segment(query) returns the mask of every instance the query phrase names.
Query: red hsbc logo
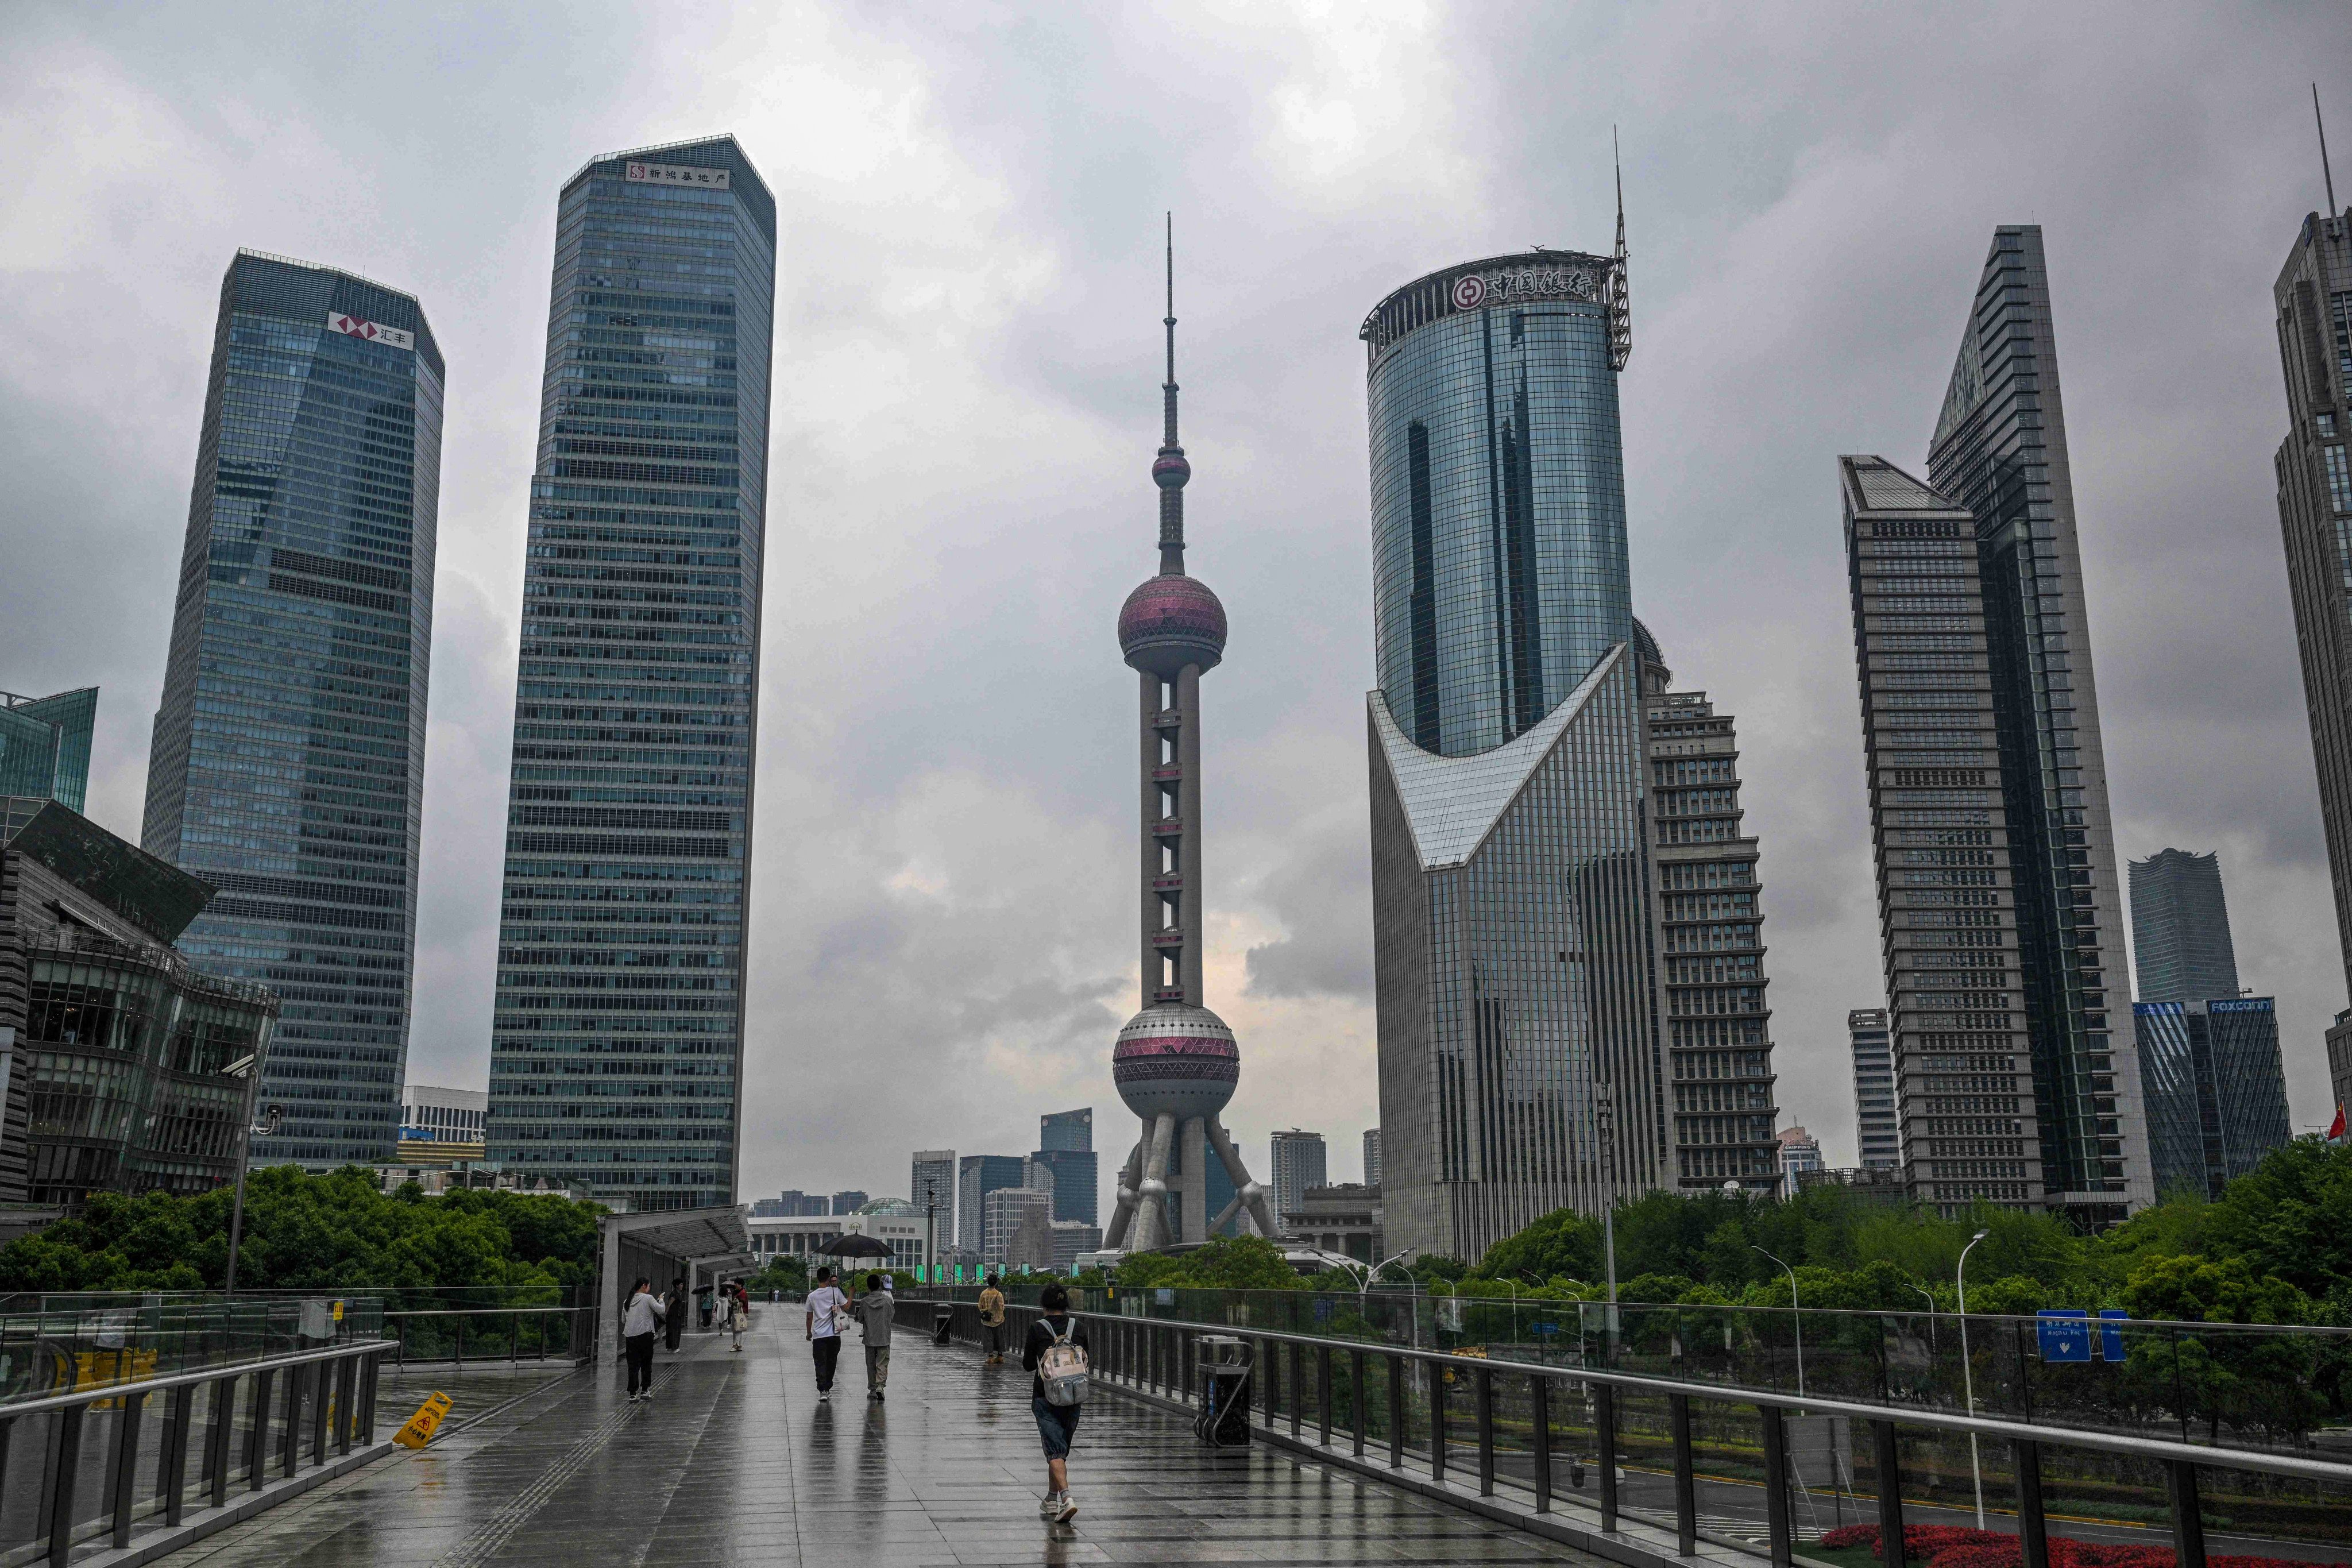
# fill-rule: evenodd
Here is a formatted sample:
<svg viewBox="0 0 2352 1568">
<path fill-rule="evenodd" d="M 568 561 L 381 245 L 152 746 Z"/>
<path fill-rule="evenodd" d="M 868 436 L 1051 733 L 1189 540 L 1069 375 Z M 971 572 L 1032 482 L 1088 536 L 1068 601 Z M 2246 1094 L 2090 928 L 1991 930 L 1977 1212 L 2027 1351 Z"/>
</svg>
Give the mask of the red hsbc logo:
<svg viewBox="0 0 2352 1568">
<path fill-rule="evenodd" d="M 387 327 L 347 313 L 329 312 L 325 323 L 331 330 L 403 350 L 415 351 L 415 336 L 411 332 Z"/>
</svg>

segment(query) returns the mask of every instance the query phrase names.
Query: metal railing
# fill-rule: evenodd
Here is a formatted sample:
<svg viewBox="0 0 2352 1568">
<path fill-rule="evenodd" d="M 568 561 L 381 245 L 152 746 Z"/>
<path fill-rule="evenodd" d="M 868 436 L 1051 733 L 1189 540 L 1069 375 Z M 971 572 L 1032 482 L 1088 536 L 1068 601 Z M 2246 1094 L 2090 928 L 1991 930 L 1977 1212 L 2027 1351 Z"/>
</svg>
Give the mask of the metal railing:
<svg viewBox="0 0 2352 1568">
<path fill-rule="evenodd" d="M 1082 1310 L 1097 1373 L 1134 1391 L 1195 1407 L 1203 1336 L 1238 1337 L 1253 1347 L 1251 1385 L 1242 1397 L 1259 1433 L 1363 1469 L 1416 1473 L 1454 1496 L 1525 1498 L 1515 1517 L 1538 1530 L 1564 1500 L 1593 1510 L 1602 1533 L 1618 1532 L 1622 1517 L 1653 1526 L 1686 1557 L 1699 1542 L 1701 1484 L 1706 1488 L 1709 1538 L 1789 1568 L 1801 1535 L 1819 1540 L 1828 1510 L 1842 1522 L 1875 1523 L 1885 1568 L 1904 1568 L 1906 1509 L 1997 1520 L 2018 1539 L 2021 1568 L 2051 1568 L 2050 1521 L 2077 1529 L 2101 1517 L 2123 1526 L 2167 1521 L 2179 1568 L 2205 1568 L 2208 1528 L 2280 1543 L 2293 1556 L 2352 1539 L 2352 1464 L 2270 1450 L 2205 1445 L 1777 1389 L 1731 1386 L 1591 1365 L 1559 1365 L 1261 1328 Z M 962 1300 L 950 1305 L 952 1335 L 977 1342 L 977 1308 Z M 901 1310 L 927 1319 L 944 1292 L 908 1292 Z M 1035 1307 L 1012 1306 L 1008 1322 L 1018 1334 L 1038 1315 Z"/>
<path fill-rule="evenodd" d="M 274 1473 L 281 1480 L 375 1446 L 377 1369 L 391 1342 L 369 1338 L 267 1357 L 226 1370 L 212 1369 L 84 1386 L 0 1406 L 0 1568 L 43 1562 L 64 1568 L 80 1545 L 128 1547 L 139 1534 L 188 1523 L 191 1510 L 226 1510 L 233 1492 L 264 1493 Z"/>
<path fill-rule="evenodd" d="M 383 1315 L 387 1331 L 394 1336 L 394 1361 L 404 1368 L 411 1359 L 427 1363 L 506 1362 L 512 1364 L 557 1357 L 576 1362 L 593 1359 L 594 1350 L 595 1308 L 566 1306 L 529 1306 L 488 1309 L 458 1308 L 391 1311 Z"/>
<path fill-rule="evenodd" d="M 43 1396 L 235 1366 L 338 1343 L 376 1340 L 383 1332 L 382 1301 L 370 1297 L 239 1297 L 95 1294 L 29 1297 L 33 1310 L 0 1311 L 0 1415 Z"/>
</svg>

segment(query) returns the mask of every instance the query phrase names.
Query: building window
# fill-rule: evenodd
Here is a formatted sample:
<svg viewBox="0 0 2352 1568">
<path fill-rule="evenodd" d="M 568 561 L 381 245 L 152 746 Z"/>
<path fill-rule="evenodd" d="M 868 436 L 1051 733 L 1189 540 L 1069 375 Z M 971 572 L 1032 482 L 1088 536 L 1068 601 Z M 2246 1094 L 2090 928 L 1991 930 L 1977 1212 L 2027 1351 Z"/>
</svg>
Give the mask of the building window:
<svg viewBox="0 0 2352 1568">
<path fill-rule="evenodd" d="M 2345 447 L 2340 445 L 2326 445 L 2322 450 L 2333 507 L 2339 513 L 2352 512 L 2352 468 L 2348 468 Z"/>
</svg>

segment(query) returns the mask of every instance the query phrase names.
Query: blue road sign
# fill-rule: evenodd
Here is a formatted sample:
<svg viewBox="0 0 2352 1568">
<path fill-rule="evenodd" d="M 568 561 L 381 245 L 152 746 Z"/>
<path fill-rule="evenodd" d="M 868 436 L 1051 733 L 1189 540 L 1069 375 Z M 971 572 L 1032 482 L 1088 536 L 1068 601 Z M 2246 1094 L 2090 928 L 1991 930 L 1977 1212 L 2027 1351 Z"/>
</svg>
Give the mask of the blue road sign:
<svg viewBox="0 0 2352 1568">
<path fill-rule="evenodd" d="M 2044 1309 L 2036 1312 L 2039 1351 L 2045 1363 L 2088 1363 L 2093 1359 L 2088 1313 L 2083 1309 Z"/>
<path fill-rule="evenodd" d="M 2105 1309 L 2100 1310 L 2100 1352 L 2102 1359 L 2110 1363 L 2121 1363 L 2127 1358 L 2123 1331 L 2123 1322 L 2128 1319 L 2128 1311 L 2121 1309 Z"/>
</svg>

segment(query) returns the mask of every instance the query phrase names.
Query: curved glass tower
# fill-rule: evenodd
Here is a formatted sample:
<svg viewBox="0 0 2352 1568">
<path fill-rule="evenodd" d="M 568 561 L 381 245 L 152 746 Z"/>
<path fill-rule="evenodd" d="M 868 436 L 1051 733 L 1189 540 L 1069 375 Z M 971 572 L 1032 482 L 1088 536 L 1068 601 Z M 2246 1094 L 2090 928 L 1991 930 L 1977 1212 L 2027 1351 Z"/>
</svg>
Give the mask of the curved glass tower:
<svg viewBox="0 0 2352 1568">
<path fill-rule="evenodd" d="M 1395 291 L 1366 319 L 1377 665 L 1381 687 L 1401 728 L 1422 749 L 1452 757 L 1492 750 L 1528 730 L 1571 691 L 1612 647 L 1632 640 L 1632 618 L 1618 397 L 1618 268 L 1607 258 L 1539 251 L 1449 267 Z"/>
<path fill-rule="evenodd" d="M 1543 250 L 1457 265 L 1391 293 L 1366 319 L 1378 688 L 1367 700 L 1386 1244 L 1475 1260 L 1496 1241 L 1562 1205 L 1601 1213 L 1616 1194 L 1667 1181 L 1667 1131 L 1645 812 L 1640 647 L 1631 610 L 1616 377 L 1630 347 L 1622 223 L 1615 258 Z"/>
</svg>

